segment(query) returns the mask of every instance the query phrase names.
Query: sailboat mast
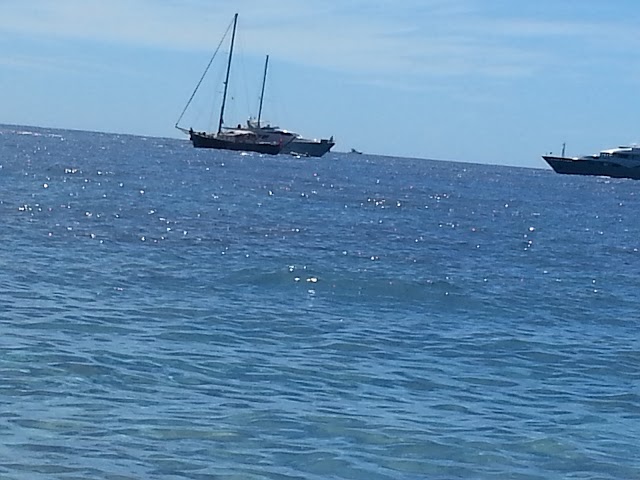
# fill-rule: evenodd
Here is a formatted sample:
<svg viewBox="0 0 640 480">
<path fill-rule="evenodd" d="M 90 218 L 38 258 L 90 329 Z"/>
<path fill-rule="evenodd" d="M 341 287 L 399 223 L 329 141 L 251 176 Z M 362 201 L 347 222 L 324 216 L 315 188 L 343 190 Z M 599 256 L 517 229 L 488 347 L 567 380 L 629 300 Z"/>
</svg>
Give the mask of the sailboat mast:
<svg viewBox="0 0 640 480">
<path fill-rule="evenodd" d="M 222 130 L 224 113 L 228 87 L 230 72 L 233 51 L 235 39 L 236 30 L 238 14 L 237 12 L 234 16 L 233 28 L 232 33 L 231 42 L 225 79 L 223 97 L 221 106 L 219 122 L 218 129 L 217 133 L 220 134 Z"/>
<path fill-rule="evenodd" d="M 263 103 L 265 87 L 268 67 L 269 55 L 266 55 L 263 78 L 262 82 L 262 86 L 258 113 L 257 122 L 258 127 L 262 126 L 261 125 L 260 120 L 261 122 L 261 115 Z"/>
</svg>

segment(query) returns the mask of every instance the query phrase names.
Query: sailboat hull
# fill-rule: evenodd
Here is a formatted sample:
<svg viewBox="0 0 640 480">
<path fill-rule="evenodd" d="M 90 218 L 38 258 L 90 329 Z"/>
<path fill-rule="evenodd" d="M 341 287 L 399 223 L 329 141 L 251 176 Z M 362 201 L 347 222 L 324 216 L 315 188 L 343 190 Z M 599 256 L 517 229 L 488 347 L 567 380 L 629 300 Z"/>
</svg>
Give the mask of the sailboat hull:
<svg viewBox="0 0 640 480">
<path fill-rule="evenodd" d="M 263 154 L 276 155 L 281 152 L 281 145 L 275 143 L 263 142 L 252 142 L 219 138 L 214 135 L 203 133 L 194 132 L 190 134 L 190 140 L 195 148 L 205 148 L 222 150 L 241 151 L 255 152 Z"/>
</svg>

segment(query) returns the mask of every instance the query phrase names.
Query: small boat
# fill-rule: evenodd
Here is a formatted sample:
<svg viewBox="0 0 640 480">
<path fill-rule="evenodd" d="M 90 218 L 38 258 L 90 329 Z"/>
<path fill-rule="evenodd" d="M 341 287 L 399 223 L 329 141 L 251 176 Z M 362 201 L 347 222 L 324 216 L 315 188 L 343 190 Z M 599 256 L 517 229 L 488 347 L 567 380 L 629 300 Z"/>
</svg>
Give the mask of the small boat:
<svg viewBox="0 0 640 480">
<path fill-rule="evenodd" d="M 269 57 L 267 54 L 265 62 L 259 108 L 257 119 L 247 121 L 246 130 L 253 132 L 263 141 L 283 144 L 281 153 L 297 156 L 314 157 L 320 157 L 327 153 L 335 144 L 333 136 L 327 139 L 318 139 L 304 138 L 300 134 L 268 124 L 263 124 L 261 120 L 264 94 L 268 68 Z"/>
<path fill-rule="evenodd" d="M 224 126 L 223 121 L 233 53 L 237 24 L 238 14 L 236 13 L 233 18 L 231 40 L 228 58 L 217 132 L 209 133 L 202 131 L 196 131 L 192 128 L 187 129 L 179 126 L 181 120 L 194 97 L 216 54 L 212 58 L 195 90 L 175 125 L 178 130 L 188 134 L 194 148 L 206 148 L 223 150 L 244 151 L 275 155 L 281 152 L 283 145 L 283 141 L 274 141 L 261 139 L 256 133 L 238 126 L 238 128 L 229 128 Z"/>
<path fill-rule="evenodd" d="M 598 154 L 576 157 L 545 155 L 541 156 L 551 167 L 556 173 L 563 174 L 598 176 L 602 176 L 618 178 L 640 179 L 640 146 L 621 146 L 616 148 L 601 150 Z"/>
<path fill-rule="evenodd" d="M 355 154 L 362 154 L 362 151 L 357 150 L 353 148 L 351 148 L 350 153 Z"/>
</svg>

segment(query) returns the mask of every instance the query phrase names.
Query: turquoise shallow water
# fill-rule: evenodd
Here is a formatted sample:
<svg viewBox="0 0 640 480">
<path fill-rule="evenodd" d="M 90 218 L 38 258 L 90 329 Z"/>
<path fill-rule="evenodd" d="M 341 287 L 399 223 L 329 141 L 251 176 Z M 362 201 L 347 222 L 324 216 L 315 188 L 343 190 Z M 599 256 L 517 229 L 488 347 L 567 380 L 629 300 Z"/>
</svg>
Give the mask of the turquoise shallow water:
<svg viewBox="0 0 640 480">
<path fill-rule="evenodd" d="M 640 182 L 564 176 L 541 170 L 333 153 L 316 160 L 196 150 L 185 141 L 0 125 L 0 263 L 0 479 L 434 479 L 469 478 L 492 479 L 624 479 L 640 477 L 640 363 L 638 278 L 640 273 Z"/>
</svg>

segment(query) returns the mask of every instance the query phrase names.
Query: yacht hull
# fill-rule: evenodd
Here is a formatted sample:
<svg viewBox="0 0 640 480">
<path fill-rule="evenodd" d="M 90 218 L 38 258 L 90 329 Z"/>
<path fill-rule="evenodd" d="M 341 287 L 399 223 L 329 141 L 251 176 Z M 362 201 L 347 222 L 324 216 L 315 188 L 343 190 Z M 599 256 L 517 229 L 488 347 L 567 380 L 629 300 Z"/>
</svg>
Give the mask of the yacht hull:
<svg viewBox="0 0 640 480">
<path fill-rule="evenodd" d="M 595 160 L 589 160 L 550 156 L 541 157 L 547 162 L 556 173 L 565 174 L 595 176 L 604 176 L 616 178 L 626 178 L 640 180 L 640 167 L 627 167 L 611 162 Z"/>
<path fill-rule="evenodd" d="M 303 156 L 321 157 L 328 152 L 336 144 L 329 140 L 323 139 L 319 141 L 306 140 L 302 139 L 294 139 L 284 147 L 281 153 L 296 154 Z"/>
</svg>

